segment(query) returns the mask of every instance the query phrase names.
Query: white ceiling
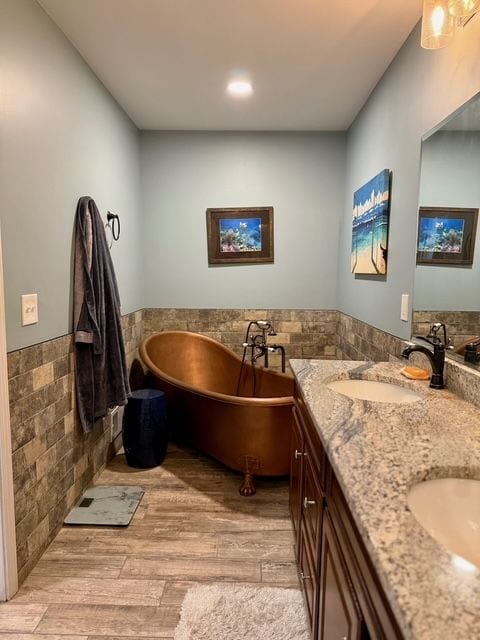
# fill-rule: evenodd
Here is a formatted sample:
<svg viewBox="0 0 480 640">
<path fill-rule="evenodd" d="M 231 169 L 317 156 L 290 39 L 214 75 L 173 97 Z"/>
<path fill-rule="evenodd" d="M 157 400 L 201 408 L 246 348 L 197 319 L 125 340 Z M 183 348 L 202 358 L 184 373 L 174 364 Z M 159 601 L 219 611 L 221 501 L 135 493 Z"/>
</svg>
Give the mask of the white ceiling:
<svg viewBox="0 0 480 640">
<path fill-rule="evenodd" d="M 103 83 L 140 129 L 213 130 L 343 130 L 348 128 L 377 82 L 420 17 L 422 0 L 37 0 L 68 37 Z M 227 82 L 239 76 L 250 78 L 255 92 L 249 99 L 234 100 L 224 92 Z"/>
</svg>

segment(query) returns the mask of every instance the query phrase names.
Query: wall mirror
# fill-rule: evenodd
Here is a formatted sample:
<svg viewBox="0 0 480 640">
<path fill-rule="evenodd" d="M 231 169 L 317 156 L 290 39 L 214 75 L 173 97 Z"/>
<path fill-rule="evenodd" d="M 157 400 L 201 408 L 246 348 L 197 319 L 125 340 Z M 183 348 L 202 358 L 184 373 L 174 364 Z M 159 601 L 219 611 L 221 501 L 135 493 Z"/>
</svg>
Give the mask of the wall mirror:
<svg viewBox="0 0 480 640">
<path fill-rule="evenodd" d="M 448 356 L 463 360 L 467 349 L 467 362 L 480 369 L 480 241 L 478 237 L 480 225 L 476 225 L 480 203 L 480 94 L 478 94 L 422 139 L 421 164 L 417 242 L 417 259 L 414 290 L 412 335 L 426 335 L 433 322 L 444 322 L 454 348 Z"/>
</svg>

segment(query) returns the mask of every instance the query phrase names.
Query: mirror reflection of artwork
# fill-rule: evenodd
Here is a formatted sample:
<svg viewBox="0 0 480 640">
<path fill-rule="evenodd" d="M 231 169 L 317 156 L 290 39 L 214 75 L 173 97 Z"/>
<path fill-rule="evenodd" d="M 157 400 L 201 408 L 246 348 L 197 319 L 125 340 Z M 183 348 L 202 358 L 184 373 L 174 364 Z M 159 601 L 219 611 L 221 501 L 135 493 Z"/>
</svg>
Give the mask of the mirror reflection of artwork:
<svg viewBox="0 0 480 640">
<path fill-rule="evenodd" d="M 220 249 L 221 253 L 230 252 L 262 251 L 262 225 L 261 218 L 239 218 L 237 219 L 219 219 L 220 231 Z"/>
<path fill-rule="evenodd" d="M 461 265 L 466 266 L 472 265 L 473 261 L 478 209 L 469 208 L 427 207 L 420 207 L 419 214 L 417 249 L 417 264 Z"/>
<path fill-rule="evenodd" d="M 391 175 L 389 170 L 385 169 L 354 193 L 352 235 L 351 268 L 353 274 L 376 275 L 386 275 L 387 269 L 388 230 L 390 204 L 390 181 Z"/>
</svg>

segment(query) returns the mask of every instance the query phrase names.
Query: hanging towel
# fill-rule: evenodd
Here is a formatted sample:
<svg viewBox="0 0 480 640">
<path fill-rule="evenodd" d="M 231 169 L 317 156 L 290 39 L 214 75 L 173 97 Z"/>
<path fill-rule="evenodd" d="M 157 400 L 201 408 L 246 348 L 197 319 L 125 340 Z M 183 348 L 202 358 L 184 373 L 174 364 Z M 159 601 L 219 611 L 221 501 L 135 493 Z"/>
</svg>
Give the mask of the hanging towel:
<svg viewBox="0 0 480 640">
<path fill-rule="evenodd" d="M 121 323 L 120 302 L 114 269 L 107 243 L 103 223 L 94 200 L 87 195 L 78 200 L 75 228 L 74 310 L 75 366 L 77 409 L 84 432 L 91 431 L 96 420 L 106 415 L 109 408 L 118 405 L 125 405 L 130 392 Z"/>
</svg>

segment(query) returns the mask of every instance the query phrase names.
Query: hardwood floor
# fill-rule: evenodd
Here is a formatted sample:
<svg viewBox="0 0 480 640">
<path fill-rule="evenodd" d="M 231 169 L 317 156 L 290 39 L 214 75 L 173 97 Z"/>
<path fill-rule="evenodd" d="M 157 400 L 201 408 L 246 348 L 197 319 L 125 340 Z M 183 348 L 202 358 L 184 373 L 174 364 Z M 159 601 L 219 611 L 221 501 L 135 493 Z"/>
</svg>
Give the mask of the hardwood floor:
<svg viewBox="0 0 480 640">
<path fill-rule="evenodd" d="M 242 498 L 238 493 L 241 477 L 218 463 L 191 450 L 171 445 L 163 466 L 148 470 L 138 470 L 127 467 L 123 456 L 117 456 L 99 478 L 98 484 L 132 484 L 144 487 L 145 494 L 129 527 L 63 527 L 13 600 L 0 605 L 0 640 L 112 640 L 122 638 L 162 638 L 172 640 L 184 594 L 196 582 L 215 581 L 299 588 L 293 550 L 293 534 L 288 508 L 288 485 L 286 480 L 258 480 L 256 497 Z"/>
</svg>

